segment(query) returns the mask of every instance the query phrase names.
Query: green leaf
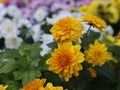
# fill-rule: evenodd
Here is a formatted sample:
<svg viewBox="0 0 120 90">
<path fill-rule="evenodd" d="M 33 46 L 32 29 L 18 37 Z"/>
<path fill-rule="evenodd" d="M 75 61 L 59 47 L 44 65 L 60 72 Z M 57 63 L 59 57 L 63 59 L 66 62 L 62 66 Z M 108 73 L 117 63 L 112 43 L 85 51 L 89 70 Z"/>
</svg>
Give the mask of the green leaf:
<svg viewBox="0 0 120 90">
<path fill-rule="evenodd" d="M 44 77 L 42 78 L 46 78 L 47 82 L 51 82 L 55 85 L 57 85 L 61 84 L 62 79 L 56 74 L 55 74 L 51 72 L 47 71 L 43 73 L 43 75 Z"/>
<path fill-rule="evenodd" d="M 36 79 L 36 78 L 41 76 L 41 72 L 37 70 L 33 69 L 29 70 L 28 70 L 24 72 L 22 80 L 22 85 L 24 85 L 28 83 L 30 81 Z"/>
<path fill-rule="evenodd" d="M 4 65 L 0 68 L 0 73 L 8 73 L 16 69 L 17 68 L 16 63 L 14 59 L 8 59 L 8 61 L 4 62 L 3 61 Z"/>
<path fill-rule="evenodd" d="M 16 81 L 12 80 L 8 80 L 6 83 L 7 86 L 8 84 L 8 86 L 7 90 L 19 90 L 21 87 L 20 83 Z"/>
<path fill-rule="evenodd" d="M 120 65 L 118 66 L 117 67 L 115 70 L 117 80 L 116 81 L 120 83 Z"/>
<path fill-rule="evenodd" d="M 48 47 L 53 49 L 53 51 L 56 47 L 57 49 L 57 43 L 56 42 L 52 42 L 46 45 L 48 46 Z"/>
<path fill-rule="evenodd" d="M 113 69 L 106 63 L 107 64 L 102 65 L 104 66 L 99 67 L 95 67 L 95 71 L 98 73 L 96 74 L 104 77 L 107 78 L 108 82 L 115 82 L 115 73 Z"/>
<path fill-rule="evenodd" d="M 21 69 L 17 71 L 16 71 L 13 73 L 15 81 L 16 80 L 21 80 L 22 79 L 25 72 L 25 70 Z"/>
<path fill-rule="evenodd" d="M 45 54 L 41 59 L 39 63 L 40 69 L 41 70 L 47 70 L 48 69 L 48 65 L 46 64 L 46 60 L 48 60 L 50 58 L 51 54 L 49 53 L 50 54 Z"/>
<path fill-rule="evenodd" d="M 120 81 L 117 86 L 117 90 L 120 90 Z"/>
<path fill-rule="evenodd" d="M 19 52 L 21 56 L 25 56 L 27 52 L 28 55 L 29 51 L 28 53 L 29 50 L 30 52 L 31 44 L 24 43 L 20 46 L 19 51 Z"/>
<path fill-rule="evenodd" d="M 35 43 L 31 45 L 30 52 L 30 56 L 33 58 L 39 58 L 40 56 L 40 52 L 42 49 L 40 47 L 40 43 Z"/>
<path fill-rule="evenodd" d="M 84 34 L 83 38 L 81 39 L 82 41 L 82 45 L 83 49 L 87 50 L 86 49 L 88 48 L 89 44 L 94 43 L 94 41 L 100 37 L 100 33 L 99 32 L 89 31 L 91 32 L 87 35 L 88 34 Z"/>
<path fill-rule="evenodd" d="M 13 49 L 6 49 L 3 55 L 3 58 L 8 59 L 13 59 L 20 56 L 17 50 Z"/>
<path fill-rule="evenodd" d="M 120 61 L 120 46 L 110 46 L 108 50 L 111 52 L 112 52 L 113 56 L 118 60 L 119 63 Z"/>
</svg>

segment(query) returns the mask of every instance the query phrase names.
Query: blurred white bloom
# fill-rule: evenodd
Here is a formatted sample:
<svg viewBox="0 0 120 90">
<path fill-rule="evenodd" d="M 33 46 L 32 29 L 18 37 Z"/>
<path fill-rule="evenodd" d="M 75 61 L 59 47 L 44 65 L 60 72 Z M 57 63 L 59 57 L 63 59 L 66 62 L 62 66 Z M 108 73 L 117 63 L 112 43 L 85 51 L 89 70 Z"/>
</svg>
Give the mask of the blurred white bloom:
<svg viewBox="0 0 120 90">
<path fill-rule="evenodd" d="M 114 31 L 112 27 L 113 26 L 108 25 L 104 30 L 106 32 L 111 35 L 113 35 Z"/>
<path fill-rule="evenodd" d="M 42 51 L 40 53 L 41 56 L 43 56 L 51 51 L 51 47 L 50 49 L 46 44 L 42 43 L 44 44 L 41 44 L 40 48 L 42 48 Z"/>
<path fill-rule="evenodd" d="M 60 19 L 66 17 L 66 16 L 73 17 L 71 12 L 66 10 L 61 10 L 61 12 L 60 10 L 58 14 L 53 14 L 52 18 L 48 18 L 47 16 L 46 20 L 48 24 L 53 24 Z"/>
<path fill-rule="evenodd" d="M 21 18 L 18 23 L 18 28 L 22 28 L 20 27 L 25 26 L 28 28 L 31 28 L 32 26 L 31 22 L 27 19 L 23 18 Z"/>
<path fill-rule="evenodd" d="M 7 37 L 15 35 L 18 35 L 19 34 L 19 30 L 17 29 L 16 24 L 11 21 L 12 20 L 7 19 L 5 20 L 4 20 L 0 26 L 1 31 L 0 29 L 2 37 L 6 38 Z"/>
<path fill-rule="evenodd" d="M 44 44 L 48 44 L 54 41 L 53 35 L 49 34 L 44 34 L 40 37 L 42 37 L 42 41 Z"/>
<path fill-rule="evenodd" d="M 3 36 L 1 30 L 1 26 L 0 29 L 0 38 Z"/>
<path fill-rule="evenodd" d="M 5 8 L 1 9 L 0 10 L 0 22 L 2 22 L 3 21 L 4 17 L 7 13 L 7 9 Z"/>
<path fill-rule="evenodd" d="M 34 16 L 35 20 L 39 22 L 43 20 L 47 15 L 47 14 L 46 10 L 39 8 L 35 11 Z"/>
<path fill-rule="evenodd" d="M 3 3 L 0 3 L 0 10 L 4 9 L 4 7 L 5 7 Z"/>
<path fill-rule="evenodd" d="M 23 16 L 17 15 L 19 16 L 15 16 L 12 20 L 14 23 L 18 24 L 22 17 Z"/>
<path fill-rule="evenodd" d="M 5 38 L 5 44 L 6 48 L 14 49 L 18 49 L 22 42 L 23 42 L 22 38 L 15 36 L 10 36 L 12 37 Z"/>
<path fill-rule="evenodd" d="M 19 8 L 14 5 L 10 5 L 9 7 L 8 5 L 7 11 L 8 15 L 15 17 L 17 16 L 21 16 L 21 12 Z"/>
<path fill-rule="evenodd" d="M 38 23 L 37 25 L 34 25 L 32 29 L 33 34 L 32 37 L 34 41 L 35 42 L 40 41 L 41 33 L 41 27 Z"/>
<path fill-rule="evenodd" d="M 84 27 L 84 29 L 82 33 L 85 34 L 88 30 L 90 26 L 91 25 L 86 24 L 86 22 L 82 22 L 82 23 Z M 93 26 L 89 29 L 95 32 L 99 32 L 100 31 L 96 28 L 94 28 Z"/>
<path fill-rule="evenodd" d="M 72 12 L 72 16 L 78 19 L 80 19 L 80 18 L 82 15 L 82 13 L 78 12 Z"/>
<path fill-rule="evenodd" d="M 0 54 L 2 52 L 5 52 L 5 50 L 0 50 Z"/>
</svg>

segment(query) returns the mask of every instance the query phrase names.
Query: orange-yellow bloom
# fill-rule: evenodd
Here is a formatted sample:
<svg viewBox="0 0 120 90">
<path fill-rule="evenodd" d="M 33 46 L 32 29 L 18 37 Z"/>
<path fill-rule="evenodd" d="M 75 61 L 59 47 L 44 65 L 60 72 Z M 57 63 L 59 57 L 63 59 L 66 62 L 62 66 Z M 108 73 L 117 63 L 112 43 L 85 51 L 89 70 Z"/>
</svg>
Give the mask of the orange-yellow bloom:
<svg viewBox="0 0 120 90">
<path fill-rule="evenodd" d="M 38 79 L 34 79 L 36 80 L 31 81 L 27 84 L 24 86 L 22 90 L 39 90 L 39 88 L 43 87 L 44 83 L 45 85 L 46 79 L 40 79 L 42 80 Z"/>
<path fill-rule="evenodd" d="M 108 60 L 112 58 L 111 57 L 109 53 L 107 51 L 107 46 L 106 48 L 105 44 L 102 44 L 100 43 L 96 40 L 94 43 L 94 45 L 90 44 L 89 47 L 89 49 L 85 51 L 85 59 L 86 61 L 94 66 L 98 66 L 96 65 L 101 66 Z"/>
<path fill-rule="evenodd" d="M 59 86 L 54 87 L 52 84 L 53 83 L 48 83 L 46 86 L 44 85 L 46 81 L 46 79 L 40 79 L 42 80 L 38 79 L 34 79 L 36 80 L 31 81 L 23 87 L 24 88 L 20 90 L 63 90 L 63 87 Z"/>
<path fill-rule="evenodd" d="M 103 27 L 104 29 L 106 27 L 106 23 L 104 22 L 105 21 L 100 18 L 92 14 L 87 14 L 81 17 L 82 21 L 87 22 L 89 22 L 87 23 L 95 27 L 101 31 L 103 31 Z"/>
<path fill-rule="evenodd" d="M 0 90 L 7 90 L 5 89 L 9 86 L 5 85 L 7 86 L 0 85 Z"/>
<path fill-rule="evenodd" d="M 49 64 L 49 70 L 57 74 L 61 77 L 64 77 L 66 81 L 70 81 L 68 80 L 72 77 L 73 73 L 76 77 L 77 76 L 79 75 L 79 71 L 83 69 L 82 65 L 79 63 L 82 63 L 84 60 L 84 54 L 80 52 L 81 47 L 79 45 L 71 46 L 73 45 L 69 43 L 65 43 L 61 45 L 59 45 L 59 47 L 57 49 L 56 48 L 52 54 L 52 57 L 51 58 L 47 60 L 47 64 Z"/>
<path fill-rule="evenodd" d="M 60 19 L 59 21 L 55 23 L 51 29 L 52 30 L 50 30 L 54 37 L 57 42 L 71 41 L 75 41 L 79 39 L 78 38 L 82 37 L 82 32 L 84 28 L 82 24 L 81 25 L 80 21 L 75 18 L 67 17 Z"/>
<path fill-rule="evenodd" d="M 63 90 L 63 87 L 58 87 L 60 86 L 53 87 L 52 83 L 47 83 L 46 87 L 45 88 L 43 87 L 38 90 Z"/>
</svg>

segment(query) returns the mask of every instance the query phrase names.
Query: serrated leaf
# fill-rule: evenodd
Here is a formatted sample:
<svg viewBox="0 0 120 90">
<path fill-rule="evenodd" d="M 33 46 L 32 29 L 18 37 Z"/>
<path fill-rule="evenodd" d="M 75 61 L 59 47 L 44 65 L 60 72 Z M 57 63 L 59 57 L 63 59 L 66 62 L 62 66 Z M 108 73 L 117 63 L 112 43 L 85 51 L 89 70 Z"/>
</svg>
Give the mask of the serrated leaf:
<svg viewBox="0 0 120 90">
<path fill-rule="evenodd" d="M 13 49 L 6 49 L 3 55 L 3 58 L 8 59 L 6 58 L 10 59 L 13 59 L 19 56 L 19 54 L 17 50 Z"/>
<path fill-rule="evenodd" d="M 13 73 L 15 81 L 16 80 L 21 80 L 23 77 L 25 71 L 22 69 L 17 71 L 16 71 Z"/>
<path fill-rule="evenodd" d="M 28 83 L 30 81 L 36 79 L 36 78 L 41 76 L 41 72 L 34 69 L 30 70 L 28 70 L 24 72 L 22 81 L 22 85 L 24 85 Z"/>
<path fill-rule="evenodd" d="M 0 73 L 8 73 L 16 69 L 17 68 L 16 63 L 14 59 L 9 59 L 8 61 L 4 62 L 4 64 L 0 69 Z"/>
<path fill-rule="evenodd" d="M 41 70 L 47 70 L 48 69 L 48 65 L 46 63 L 46 59 L 47 61 L 49 57 L 50 59 L 51 54 L 45 54 L 41 59 L 39 63 L 39 65 Z"/>
<path fill-rule="evenodd" d="M 8 86 L 7 90 L 19 90 L 21 86 L 19 82 L 13 80 L 9 80 L 6 82 L 6 86 L 7 84 Z"/>
<path fill-rule="evenodd" d="M 30 56 L 33 58 L 39 58 L 40 56 L 40 52 L 42 49 L 40 47 L 40 43 L 35 43 L 31 45 L 30 52 Z"/>
</svg>

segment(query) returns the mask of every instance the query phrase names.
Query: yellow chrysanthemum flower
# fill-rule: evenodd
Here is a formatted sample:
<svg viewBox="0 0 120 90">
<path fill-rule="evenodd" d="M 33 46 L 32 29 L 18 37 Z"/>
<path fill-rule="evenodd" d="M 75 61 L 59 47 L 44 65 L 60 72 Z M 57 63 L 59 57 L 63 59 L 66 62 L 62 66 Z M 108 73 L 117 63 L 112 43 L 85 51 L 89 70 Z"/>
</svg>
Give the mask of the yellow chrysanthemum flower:
<svg viewBox="0 0 120 90">
<path fill-rule="evenodd" d="M 97 76 L 96 71 L 92 68 L 90 67 L 86 69 L 90 72 L 91 76 L 91 77 L 95 78 Z"/>
<path fill-rule="evenodd" d="M 92 14 L 87 14 L 81 17 L 81 18 L 83 22 L 89 22 L 87 23 L 97 28 L 101 31 L 103 31 L 103 27 L 104 29 L 106 27 L 106 23 L 104 22 L 105 21 L 100 18 Z"/>
<path fill-rule="evenodd" d="M 107 48 L 105 44 L 102 44 L 98 42 L 98 41 L 97 39 L 94 43 L 94 45 L 90 44 L 89 47 L 89 49 L 85 51 L 85 59 L 86 61 L 94 66 L 102 66 L 107 60 L 111 59 L 111 57 L 109 53 L 107 52 Z"/>
<path fill-rule="evenodd" d="M 105 19 L 106 19 L 111 23 L 117 23 L 119 19 L 119 12 L 117 8 L 113 6 L 112 6 L 108 8 L 106 8 L 106 13 L 109 13 L 107 14 L 106 15 Z"/>
<path fill-rule="evenodd" d="M 88 12 L 89 7 L 87 5 L 83 5 L 79 7 L 78 11 L 81 12 Z"/>
<path fill-rule="evenodd" d="M 36 80 L 31 81 L 27 84 L 24 86 L 22 90 L 39 90 L 39 88 L 43 87 L 44 83 L 45 85 L 46 79 L 40 79 L 42 80 L 38 79 L 34 79 Z"/>
<path fill-rule="evenodd" d="M 5 85 L 7 86 L 0 85 L 0 90 L 7 90 L 5 89 L 9 86 Z"/>
<path fill-rule="evenodd" d="M 57 87 L 59 86 L 53 87 L 52 83 L 48 83 L 45 88 L 43 87 L 38 90 L 63 90 L 63 87 Z"/>
<path fill-rule="evenodd" d="M 34 79 L 36 80 L 31 81 L 23 87 L 24 88 L 20 90 L 63 90 L 63 87 L 59 86 L 54 87 L 52 84 L 53 83 L 47 83 L 47 85 L 45 87 L 44 85 L 46 81 L 46 79 L 40 79 L 42 80 L 38 79 Z"/>
<path fill-rule="evenodd" d="M 82 37 L 82 33 L 83 29 L 84 29 L 82 23 L 81 25 L 80 21 L 75 18 L 67 17 L 60 19 L 59 21 L 55 23 L 51 29 L 52 30 L 50 30 L 54 37 L 57 42 L 71 41 L 75 41 L 79 39 L 78 38 Z"/>
<path fill-rule="evenodd" d="M 56 48 L 52 54 L 52 57 L 51 58 L 47 60 L 47 64 L 49 64 L 49 70 L 57 74 L 61 77 L 64 77 L 65 79 L 65 81 L 70 81 L 68 80 L 72 77 L 73 73 L 76 77 L 77 76 L 79 75 L 79 71 L 83 69 L 82 65 L 79 63 L 82 63 L 84 60 L 84 54 L 80 52 L 81 47 L 78 45 L 72 46 L 72 43 L 71 45 L 67 43 L 63 43 L 65 44 L 59 45 L 59 47 L 57 49 Z"/>
</svg>

